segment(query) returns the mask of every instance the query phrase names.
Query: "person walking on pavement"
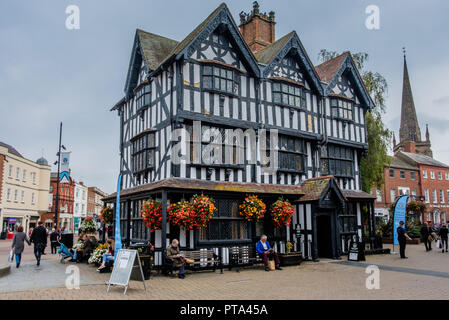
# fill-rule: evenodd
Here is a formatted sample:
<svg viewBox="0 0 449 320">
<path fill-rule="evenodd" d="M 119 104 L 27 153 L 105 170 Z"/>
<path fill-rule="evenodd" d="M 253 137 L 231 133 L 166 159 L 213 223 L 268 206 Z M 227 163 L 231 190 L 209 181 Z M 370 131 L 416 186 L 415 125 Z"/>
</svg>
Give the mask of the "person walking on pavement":
<svg viewBox="0 0 449 320">
<path fill-rule="evenodd" d="M 31 244 L 27 236 L 23 231 L 23 226 L 19 226 L 17 230 L 17 232 L 14 236 L 12 245 L 12 249 L 14 249 L 14 251 L 16 262 L 16 268 L 19 268 L 21 261 L 21 257 L 22 253 L 24 250 L 24 243 L 27 242 L 29 246 Z"/>
<path fill-rule="evenodd" d="M 51 254 L 55 254 L 57 253 L 58 241 L 60 240 L 60 236 L 58 232 L 57 232 L 55 228 L 54 229 L 53 227 L 52 232 L 50 235 L 51 250 Z"/>
<path fill-rule="evenodd" d="M 38 227 L 34 229 L 32 234 L 30 238 L 30 241 L 34 243 L 34 254 L 36 258 L 37 262 L 37 266 L 39 266 L 42 252 L 45 247 L 47 243 L 47 234 L 46 230 L 43 226 L 43 222 L 39 220 L 38 225 Z"/>
<path fill-rule="evenodd" d="M 443 248 L 446 248 L 446 252 L 448 252 L 448 229 L 446 225 L 444 224 L 443 223 L 441 227 L 439 230 L 439 235 L 441 243 L 442 252 L 444 253 L 445 249 Z"/>
<path fill-rule="evenodd" d="M 427 222 L 424 222 L 424 225 L 422 226 L 420 231 L 422 240 L 423 241 L 425 245 L 426 251 L 428 251 L 432 250 L 431 243 L 432 242 L 431 237 L 432 230 L 430 226 L 429 226 Z"/>
<path fill-rule="evenodd" d="M 400 248 L 400 258 L 402 259 L 406 259 L 409 258 L 405 256 L 406 240 L 412 240 L 408 235 L 404 227 L 404 222 L 402 221 L 399 222 L 399 227 L 397 228 L 398 240 Z"/>
</svg>

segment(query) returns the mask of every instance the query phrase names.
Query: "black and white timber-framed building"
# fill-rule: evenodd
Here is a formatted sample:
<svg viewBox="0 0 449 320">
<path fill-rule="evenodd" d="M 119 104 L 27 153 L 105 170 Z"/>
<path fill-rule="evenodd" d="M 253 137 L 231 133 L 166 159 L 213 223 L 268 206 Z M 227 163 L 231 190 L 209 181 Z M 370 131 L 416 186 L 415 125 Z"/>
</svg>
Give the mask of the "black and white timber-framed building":
<svg viewBox="0 0 449 320">
<path fill-rule="evenodd" d="M 125 244 L 151 240 L 156 247 L 155 264 L 161 265 L 164 250 L 172 238 L 180 239 L 181 247 L 187 249 L 213 248 L 228 264 L 230 247 L 254 245 L 259 236 L 264 233 L 279 252 L 285 252 L 287 240 L 307 258 L 316 260 L 320 257 L 338 258 L 347 252 L 350 239 L 373 231 L 373 196 L 361 191 L 360 159 L 367 149 L 365 113 L 374 107 L 349 52 L 315 67 L 311 62 L 296 32 L 292 32 L 274 41 L 274 13 L 262 14 L 256 2 L 250 14 L 241 14 L 240 30 L 225 4 L 221 5 L 181 42 L 140 30 L 136 31 L 123 98 L 112 108 L 120 117 L 120 172 L 123 176 L 120 196 L 121 232 Z M 264 171 L 260 158 L 251 162 L 249 136 L 243 140 L 243 160 L 237 161 L 238 147 L 232 147 L 231 163 L 206 163 L 191 153 L 190 158 L 175 164 L 172 158 L 173 142 L 172 135 L 176 129 L 184 129 L 193 136 L 194 125 L 200 123 L 200 144 L 211 141 L 205 132 L 209 129 L 222 133 L 229 129 L 278 131 L 278 170 L 273 173 Z M 205 230 L 186 232 L 165 222 L 162 229 L 151 234 L 140 217 L 141 202 L 150 198 L 162 201 L 164 218 L 169 204 L 183 199 L 188 200 L 196 193 L 204 193 L 215 199 L 218 211 Z M 258 194 L 268 207 L 281 196 L 294 204 L 295 212 L 291 226 L 280 230 L 273 227 L 269 215 L 260 223 L 248 223 L 239 215 L 238 206 L 247 194 Z M 116 193 L 103 199 L 115 206 Z M 186 146 L 181 153 L 192 147 Z M 258 135 L 256 145 L 261 143 Z"/>
</svg>

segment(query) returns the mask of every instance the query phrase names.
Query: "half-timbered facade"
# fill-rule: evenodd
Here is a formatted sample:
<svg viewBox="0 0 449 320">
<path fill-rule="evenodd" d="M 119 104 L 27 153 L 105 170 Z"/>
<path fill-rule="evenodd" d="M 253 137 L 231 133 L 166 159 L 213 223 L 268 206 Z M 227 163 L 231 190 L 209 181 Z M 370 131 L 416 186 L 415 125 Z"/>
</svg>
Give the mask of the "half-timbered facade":
<svg viewBox="0 0 449 320">
<path fill-rule="evenodd" d="M 156 265 L 161 264 L 164 250 L 171 238 L 179 238 L 181 247 L 194 249 L 212 247 L 227 264 L 229 247 L 253 245 L 260 234 L 267 234 L 279 252 L 284 252 L 287 240 L 293 242 L 296 250 L 301 250 L 305 258 L 317 259 L 321 256 L 336 258 L 348 251 L 348 241 L 354 236 L 363 237 L 365 221 L 371 227 L 372 196 L 361 192 L 360 160 L 367 147 L 366 139 L 365 114 L 373 105 L 348 52 L 317 67 L 313 66 L 296 32 L 292 32 L 274 42 L 274 13 L 261 14 L 256 2 L 250 15 L 241 14 L 240 30 L 225 4 L 221 5 L 189 35 L 180 42 L 140 30 L 136 31 L 123 98 L 113 108 L 120 118 L 121 227 L 123 240 L 127 243 L 151 239 L 156 246 Z M 165 221 L 168 203 L 191 198 L 194 193 L 206 193 L 215 199 L 218 210 L 206 229 L 187 233 L 164 222 L 162 229 L 150 235 L 140 216 L 141 202 L 150 198 L 162 200 Z M 273 227 L 269 215 L 260 223 L 248 223 L 239 215 L 238 206 L 247 194 L 258 194 L 268 206 L 280 197 L 293 201 L 296 211 L 291 225 L 281 230 Z M 333 236 L 318 242 L 319 232 L 329 227 Z M 250 26 L 257 20 L 263 25 L 264 34 L 250 34 L 258 31 Z M 310 184 L 319 186 L 313 197 L 309 195 Z M 243 132 L 241 142 L 231 132 Z M 276 161 L 276 170 L 266 170 L 271 163 Z M 111 203 L 115 201 L 115 194 L 104 199 Z M 277 140 L 268 133 L 276 130 Z M 264 154 L 251 151 L 264 149 Z M 271 158 L 268 164 L 264 155 Z"/>
</svg>

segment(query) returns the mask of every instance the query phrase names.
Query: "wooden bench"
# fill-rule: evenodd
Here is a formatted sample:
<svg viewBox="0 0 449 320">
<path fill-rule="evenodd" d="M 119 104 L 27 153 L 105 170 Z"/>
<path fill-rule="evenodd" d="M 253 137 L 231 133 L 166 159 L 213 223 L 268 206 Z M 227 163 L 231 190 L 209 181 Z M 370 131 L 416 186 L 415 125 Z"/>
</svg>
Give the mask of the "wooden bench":
<svg viewBox="0 0 449 320">
<path fill-rule="evenodd" d="M 190 264 L 186 263 L 185 268 L 193 271 L 197 271 L 210 269 L 215 272 L 218 267 L 223 275 L 223 264 L 220 256 L 216 255 L 212 249 L 204 249 L 202 250 L 198 250 L 180 251 L 180 254 L 184 256 L 185 258 L 193 260 L 195 262 Z M 166 259 L 165 267 L 164 265 L 163 270 L 163 274 L 173 274 L 173 266 L 170 260 Z"/>
<path fill-rule="evenodd" d="M 234 247 L 229 249 L 230 260 L 229 269 L 230 271 L 234 267 L 236 267 L 236 271 L 240 273 L 240 267 L 263 263 L 263 261 L 257 253 L 255 248 L 249 247 Z"/>
<path fill-rule="evenodd" d="M 180 252 L 185 258 L 190 259 L 195 261 L 191 264 L 186 263 L 186 268 L 187 266 L 190 270 L 197 271 L 203 269 L 211 269 L 215 272 L 218 267 L 223 275 L 223 264 L 221 258 L 211 249 L 202 249 L 204 250 L 182 251 Z"/>
</svg>

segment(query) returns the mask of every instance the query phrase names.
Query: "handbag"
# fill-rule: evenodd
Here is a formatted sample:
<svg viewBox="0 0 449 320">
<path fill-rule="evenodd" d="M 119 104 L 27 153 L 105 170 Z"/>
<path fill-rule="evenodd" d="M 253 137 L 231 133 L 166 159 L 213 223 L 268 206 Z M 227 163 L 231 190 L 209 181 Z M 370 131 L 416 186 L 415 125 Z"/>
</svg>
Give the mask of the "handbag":
<svg viewBox="0 0 449 320">
<path fill-rule="evenodd" d="M 273 260 L 269 260 L 268 262 L 268 266 L 270 271 L 274 271 L 275 269 L 275 261 Z"/>
<path fill-rule="evenodd" d="M 428 241 L 431 242 L 433 241 L 433 239 L 432 235 L 429 235 L 428 237 Z"/>
<path fill-rule="evenodd" d="M 188 264 L 194 264 L 195 261 L 193 259 L 185 258 L 185 262 Z"/>
<path fill-rule="evenodd" d="M 11 264 L 13 260 L 13 256 L 14 252 L 11 248 L 8 259 L 9 264 L 10 262 Z"/>
</svg>

